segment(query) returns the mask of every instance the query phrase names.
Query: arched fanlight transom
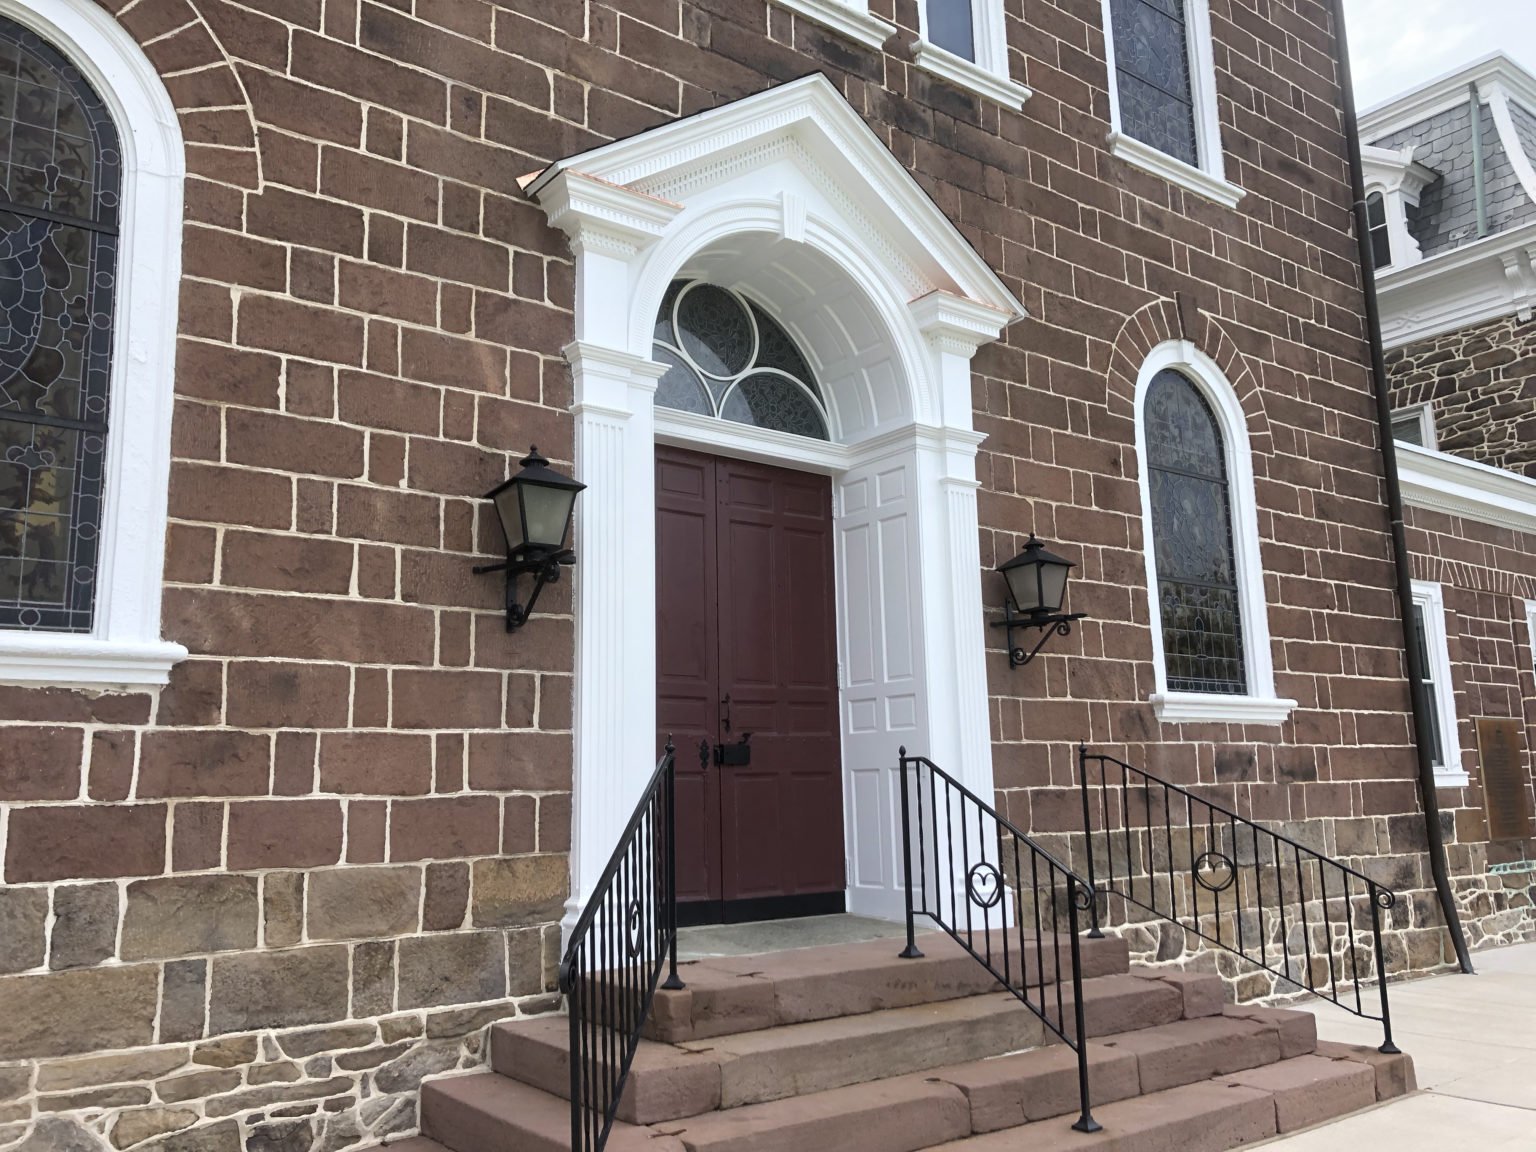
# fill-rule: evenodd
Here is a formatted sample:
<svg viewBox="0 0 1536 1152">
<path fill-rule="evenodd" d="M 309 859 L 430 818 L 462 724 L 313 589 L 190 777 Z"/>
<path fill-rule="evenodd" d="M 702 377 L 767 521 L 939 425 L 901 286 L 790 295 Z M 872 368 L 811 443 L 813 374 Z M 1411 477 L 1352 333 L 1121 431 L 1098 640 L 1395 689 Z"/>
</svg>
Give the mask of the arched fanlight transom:
<svg viewBox="0 0 1536 1152">
<path fill-rule="evenodd" d="M 809 366 L 789 334 L 763 310 L 736 292 L 702 281 L 678 279 L 669 286 L 656 319 L 653 356 L 668 367 L 658 384 L 657 406 L 821 440 L 830 440 L 828 412 Z"/>
</svg>

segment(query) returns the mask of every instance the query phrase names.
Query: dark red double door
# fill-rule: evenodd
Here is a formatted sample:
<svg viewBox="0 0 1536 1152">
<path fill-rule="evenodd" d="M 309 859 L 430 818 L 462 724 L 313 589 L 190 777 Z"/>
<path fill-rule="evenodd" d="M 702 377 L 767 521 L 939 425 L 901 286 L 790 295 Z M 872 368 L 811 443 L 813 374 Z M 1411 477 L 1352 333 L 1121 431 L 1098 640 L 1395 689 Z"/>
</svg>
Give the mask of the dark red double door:
<svg viewBox="0 0 1536 1152">
<path fill-rule="evenodd" d="M 725 922 L 840 911 L 844 908 L 843 825 L 830 482 L 824 477 L 658 446 L 656 463 L 658 719 L 662 740 L 670 732 L 676 742 L 680 919 L 685 923 Z M 736 746 L 750 733 L 745 751 L 716 752 Z"/>
</svg>

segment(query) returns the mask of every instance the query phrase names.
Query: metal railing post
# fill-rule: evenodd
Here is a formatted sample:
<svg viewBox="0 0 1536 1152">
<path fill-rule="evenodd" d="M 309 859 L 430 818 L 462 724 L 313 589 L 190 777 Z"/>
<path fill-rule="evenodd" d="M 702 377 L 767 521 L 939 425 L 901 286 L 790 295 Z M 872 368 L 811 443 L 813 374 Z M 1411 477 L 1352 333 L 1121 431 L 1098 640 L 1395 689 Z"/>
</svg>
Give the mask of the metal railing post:
<svg viewBox="0 0 1536 1152">
<path fill-rule="evenodd" d="M 677 874 L 675 780 L 676 766 L 674 746 L 670 737 L 666 746 L 667 767 L 665 781 L 665 812 L 666 826 L 665 849 L 666 854 L 665 869 L 666 912 L 669 943 L 669 975 L 661 987 L 672 991 L 683 990 L 685 985 L 678 975 Z"/>
<path fill-rule="evenodd" d="M 582 1014 L 580 1007 L 580 979 L 572 980 L 568 992 L 569 1048 L 571 1111 L 571 1152 L 579 1152 L 584 1146 L 582 1139 L 585 1115 L 583 1096 L 580 1033 Z"/>
<path fill-rule="evenodd" d="M 1085 1032 L 1085 1011 L 1083 1003 L 1081 952 L 1078 915 L 1080 893 L 1076 877 L 1068 873 L 1067 881 L 1075 1029 L 1081 1113 L 1079 1119 L 1071 1126 L 1076 1130 L 1087 1133 L 1100 1131 L 1102 1127 L 1092 1116 L 1090 1106 L 1090 1091 L 1088 1067 L 1088 1044 Z M 1094 895 L 1091 889 L 1087 896 L 1092 900 Z"/>
<path fill-rule="evenodd" d="M 1088 938 L 1098 939 L 1103 937 L 1099 922 L 1097 891 L 1091 823 L 1089 788 L 1087 772 L 1088 755 L 1085 744 L 1079 743 L 1079 769 L 1087 877 L 1089 887 L 1091 927 Z"/>
<path fill-rule="evenodd" d="M 1390 908 L 1395 902 L 1395 895 L 1373 884 L 1369 888 L 1377 974 L 1384 1033 L 1384 1042 L 1378 1050 L 1384 1054 L 1398 1054 L 1400 1050 L 1393 1041 L 1388 999 L 1387 978 L 1381 929 L 1380 914 L 1384 906 Z M 1386 897 L 1386 904 L 1382 904 L 1382 897 Z"/>
<path fill-rule="evenodd" d="M 903 745 L 899 750 L 899 765 L 902 829 L 904 889 L 906 924 L 906 945 L 898 957 L 906 959 L 923 958 L 923 953 L 916 946 L 911 870 L 912 856 L 907 772 L 908 764 L 906 750 Z"/>
</svg>

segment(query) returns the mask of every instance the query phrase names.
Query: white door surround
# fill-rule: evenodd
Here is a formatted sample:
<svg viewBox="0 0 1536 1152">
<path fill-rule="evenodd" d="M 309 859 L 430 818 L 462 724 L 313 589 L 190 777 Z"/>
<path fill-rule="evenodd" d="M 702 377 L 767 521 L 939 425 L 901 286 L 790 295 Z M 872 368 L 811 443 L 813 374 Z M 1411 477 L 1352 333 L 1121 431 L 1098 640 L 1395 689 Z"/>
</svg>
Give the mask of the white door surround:
<svg viewBox="0 0 1536 1152">
<path fill-rule="evenodd" d="M 826 78 L 814 75 L 553 165 L 527 182 L 527 190 L 570 238 L 576 265 L 576 339 L 566 350 L 574 375 L 575 467 L 587 486 L 577 513 L 574 820 L 568 929 L 591 891 L 654 763 L 655 723 L 654 446 L 658 441 L 828 473 L 834 477 L 849 911 L 891 917 L 902 914 L 896 760 L 898 745 L 930 756 L 984 798 L 993 790 L 985 671 L 975 467 L 980 436 L 972 429 L 971 357 L 1025 310 Z M 664 367 L 650 358 L 654 320 L 667 285 L 679 275 L 710 280 L 748 295 L 786 327 L 810 361 L 830 410 L 831 444 L 655 408 L 654 389 Z"/>
</svg>

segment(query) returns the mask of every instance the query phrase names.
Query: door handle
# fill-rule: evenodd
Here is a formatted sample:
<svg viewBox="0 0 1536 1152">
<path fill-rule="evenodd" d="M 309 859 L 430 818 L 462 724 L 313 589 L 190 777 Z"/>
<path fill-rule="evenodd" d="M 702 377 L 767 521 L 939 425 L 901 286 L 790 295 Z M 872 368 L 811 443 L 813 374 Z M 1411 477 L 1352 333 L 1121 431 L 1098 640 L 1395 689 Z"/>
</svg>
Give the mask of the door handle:
<svg viewBox="0 0 1536 1152">
<path fill-rule="evenodd" d="M 722 700 L 721 705 L 723 710 L 721 724 L 723 732 L 728 735 L 732 732 L 731 715 L 731 698 L 730 694 L 726 694 Z"/>
</svg>

